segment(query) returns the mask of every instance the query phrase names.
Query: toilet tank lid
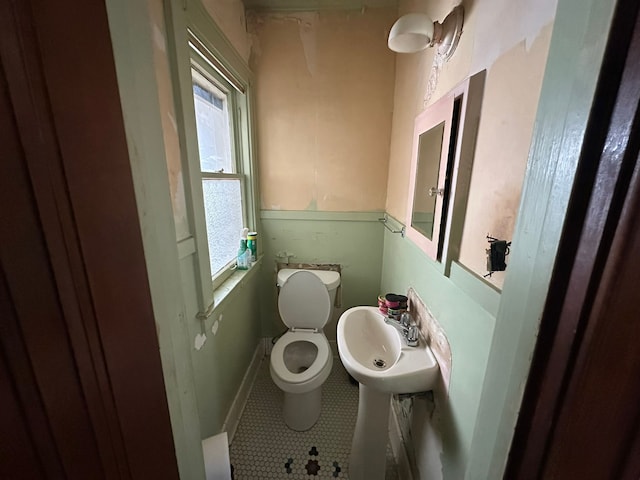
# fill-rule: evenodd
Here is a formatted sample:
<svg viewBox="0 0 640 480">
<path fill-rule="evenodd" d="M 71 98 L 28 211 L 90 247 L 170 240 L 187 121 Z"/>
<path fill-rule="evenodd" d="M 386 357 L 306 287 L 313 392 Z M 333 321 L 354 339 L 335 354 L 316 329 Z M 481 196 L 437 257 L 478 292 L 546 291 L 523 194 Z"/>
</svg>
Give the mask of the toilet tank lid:
<svg viewBox="0 0 640 480">
<path fill-rule="evenodd" d="M 337 288 L 340 284 L 340 275 L 337 271 L 319 270 L 297 269 L 282 269 L 278 271 L 277 280 L 277 286 L 281 287 L 285 283 L 289 276 L 298 271 L 308 271 L 318 276 L 325 285 L 328 291 Z"/>
</svg>

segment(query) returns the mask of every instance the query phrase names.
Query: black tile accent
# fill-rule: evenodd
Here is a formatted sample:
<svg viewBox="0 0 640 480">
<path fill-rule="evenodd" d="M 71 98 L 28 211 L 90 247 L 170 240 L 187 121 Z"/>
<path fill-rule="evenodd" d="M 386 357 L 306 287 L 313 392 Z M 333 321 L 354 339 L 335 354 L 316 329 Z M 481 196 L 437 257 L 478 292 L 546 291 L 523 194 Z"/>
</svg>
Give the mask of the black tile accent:
<svg viewBox="0 0 640 480">
<path fill-rule="evenodd" d="M 320 467 L 317 460 L 309 460 L 306 466 L 305 467 L 306 470 L 308 475 L 312 475 L 317 476 L 320 469 Z"/>
</svg>

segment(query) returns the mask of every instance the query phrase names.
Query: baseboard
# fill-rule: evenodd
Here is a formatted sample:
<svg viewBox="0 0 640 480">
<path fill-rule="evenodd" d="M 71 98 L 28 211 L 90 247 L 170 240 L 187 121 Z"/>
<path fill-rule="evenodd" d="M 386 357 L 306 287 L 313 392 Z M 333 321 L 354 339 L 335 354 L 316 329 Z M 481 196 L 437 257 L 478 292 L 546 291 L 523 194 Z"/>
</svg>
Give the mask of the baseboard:
<svg viewBox="0 0 640 480">
<path fill-rule="evenodd" d="M 410 464 L 402 438 L 400 428 L 394 408 L 391 408 L 390 415 L 391 418 L 389 432 L 389 438 L 393 454 L 396 460 L 398 467 L 399 478 L 405 480 L 413 480 Z"/>
<path fill-rule="evenodd" d="M 251 362 L 245 373 L 244 377 L 225 420 L 222 430 L 227 432 L 229 443 L 232 443 L 236 431 L 243 411 L 247 401 L 253 384 L 257 375 L 260 364 L 265 356 L 265 342 L 261 339 L 258 343 Z"/>
<path fill-rule="evenodd" d="M 274 344 L 273 339 L 272 337 L 263 337 L 264 351 L 265 356 L 270 356 L 271 352 L 273 349 Z"/>
</svg>

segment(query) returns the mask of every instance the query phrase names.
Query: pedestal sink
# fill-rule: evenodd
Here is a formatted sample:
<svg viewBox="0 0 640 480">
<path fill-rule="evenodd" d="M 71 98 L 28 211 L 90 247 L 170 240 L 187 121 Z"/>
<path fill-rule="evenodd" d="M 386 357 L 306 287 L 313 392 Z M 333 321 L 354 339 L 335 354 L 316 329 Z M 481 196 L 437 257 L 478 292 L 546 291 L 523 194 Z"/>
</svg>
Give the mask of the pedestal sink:
<svg viewBox="0 0 640 480">
<path fill-rule="evenodd" d="M 391 395 L 395 393 L 415 393 L 432 389 L 437 379 L 439 368 L 433 354 L 422 337 L 417 347 L 409 347 L 398 330 L 384 321 L 384 317 L 376 307 L 360 306 L 345 311 L 339 319 L 337 330 L 337 337 L 339 354 L 344 367 L 359 383 L 359 405 L 349 464 L 349 478 L 353 480 L 384 480 L 389 412 Z"/>
</svg>

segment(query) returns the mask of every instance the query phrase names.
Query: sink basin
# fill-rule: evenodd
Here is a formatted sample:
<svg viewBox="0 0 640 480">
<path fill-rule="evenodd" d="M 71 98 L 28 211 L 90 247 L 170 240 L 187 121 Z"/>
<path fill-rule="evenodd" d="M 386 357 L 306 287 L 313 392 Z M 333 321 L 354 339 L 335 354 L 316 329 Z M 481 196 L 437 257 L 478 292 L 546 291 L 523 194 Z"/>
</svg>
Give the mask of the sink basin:
<svg viewBox="0 0 640 480">
<path fill-rule="evenodd" d="M 418 346 L 409 348 L 397 328 L 384 322 L 384 317 L 375 306 L 358 306 L 345 311 L 340 318 L 337 327 L 337 339 L 340 358 L 347 371 L 361 384 L 380 392 L 391 393 L 414 393 L 432 389 L 437 379 L 439 367 L 433 354 L 422 337 Z"/>
</svg>

